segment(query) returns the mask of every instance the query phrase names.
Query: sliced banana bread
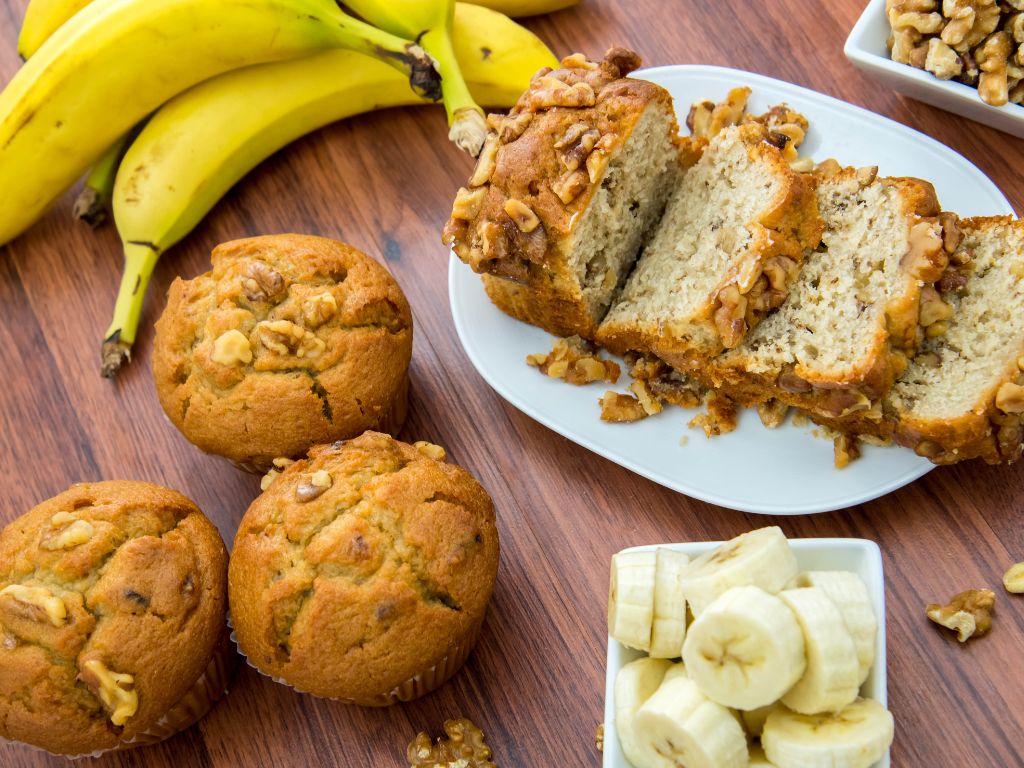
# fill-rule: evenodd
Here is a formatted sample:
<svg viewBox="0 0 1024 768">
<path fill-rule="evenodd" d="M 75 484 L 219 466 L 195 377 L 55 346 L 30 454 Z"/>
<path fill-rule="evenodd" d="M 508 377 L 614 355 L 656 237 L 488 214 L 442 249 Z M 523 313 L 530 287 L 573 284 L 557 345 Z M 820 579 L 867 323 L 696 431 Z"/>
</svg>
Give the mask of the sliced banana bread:
<svg viewBox="0 0 1024 768">
<path fill-rule="evenodd" d="M 943 301 L 953 309 L 949 317 L 942 321 L 942 333 L 932 333 L 888 395 L 884 409 L 894 421 L 894 439 L 939 464 L 979 457 L 991 464 L 1019 459 L 1024 439 L 1021 423 L 1024 407 L 1024 222 L 1007 217 L 983 217 L 961 220 L 962 241 L 951 258 L 951 266 L 939 284 Z"/>
<path fill-rule="evenodd" d="M 697 372 L 747 406 L 775 398 L 824 418 L 862 417 L 877 423 L 881 418 L 880 401 L 915 351 L 922 324 L 937 321 L 938 295 L 929 287 L 940 275 L 956 242 L 943 240 L 943 220 L 950 224 L 956 217 L 940 213 L 934 189 L 930 183 L 910 178 L 877 178 L 875 169 L 844 169 L 819 179 L 816 198 L 825 226 L 820 247 L 807 258 L 785 302 L 735 349 L 724 353 Z"/>
<path fill-rule="evenodd" d="M 769 143 L 770 133 L 760 124 L 729 127 L 714 137 L 697 162 L 684 174 L 667 206 L 664 215 L 619 297 L 598 331 L 598 341 L 615 352 L 652 350 L 679 368 L 679 360 L 702 360 L 736 346 L 767 312 L 782 303 L 806 250 L 818 245 L 822 227 L 815 200 L 813 178 L 790 169 L 777 145 Z"/>
<path fill-rule="evenodd" d="M 559 70 L 541 70 L 508 116 L 490 115 L 489 134 L 468 187 L 459 190 L 442 239 L 475 271 L 489 276 L 485 281 L 490 298 L 506 313 L 559 335 L 592 338 L 613 297 L 634 265 L 644 233 L 659 216 L 681 168 L 680 141 L 671 95 L 653 83 L 624 77 L 641 64 L 638 55 L 615 47 L 597 64 L 578 54 L 565 58 Z"/>
</svg>

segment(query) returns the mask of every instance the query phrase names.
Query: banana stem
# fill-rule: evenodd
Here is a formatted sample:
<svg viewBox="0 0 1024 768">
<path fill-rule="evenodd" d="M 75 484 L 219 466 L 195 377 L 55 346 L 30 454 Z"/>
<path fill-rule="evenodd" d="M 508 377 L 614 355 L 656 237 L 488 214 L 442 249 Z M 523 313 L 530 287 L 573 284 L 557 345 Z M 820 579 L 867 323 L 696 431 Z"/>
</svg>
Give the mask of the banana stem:
<svg viewBox="0 0 1024 768">
<path fill-rule="evenodd" d="M 436 28 L 428 31 L 422 35 L 419 41 L 426 49 L 435 53 L 441 78 L 441 85 L 450 128 L 449 137 L 459 148 L 473 156 L 479 155 L 486 137 L 486 126 L 482 109 L 474 101 L 460 69 L 452 43 L 449 28 Z"/>
<path fill-rule="evenodd" d="M 388 64 L 409 77 L 410 86 L 415 93 L 436 102 L 442 98 L 442 76 L 434 59 L 418 44 L 392 34 L 353 17 L 339 10 L 340 43 L 349 49 L 368 54 Z"/>
<path fill-rule="evenodd" d="M 148 121 L 148 118 L 139 123 L 110 146 L 92 168 L 84 183 L 84 187 L 75 200 L 72 212 L 74 218 L 86 222 L 91 228 L 96 228 L 106 220 L 111 209 L 111 203 L 117 172 L 123 158 L 131 144 Z"/>
<path fill-rule="evenodd" d="M 135 340 L 148 283 L 161 253 L 152 243 L 126 242 L 124 246 L 125 264 L 111 324 L 106 332 L 101 351 L 101 373 L 106 378 L 113 378 L 125 363 L 130 361 L 132 346 Z"/>
</svg>

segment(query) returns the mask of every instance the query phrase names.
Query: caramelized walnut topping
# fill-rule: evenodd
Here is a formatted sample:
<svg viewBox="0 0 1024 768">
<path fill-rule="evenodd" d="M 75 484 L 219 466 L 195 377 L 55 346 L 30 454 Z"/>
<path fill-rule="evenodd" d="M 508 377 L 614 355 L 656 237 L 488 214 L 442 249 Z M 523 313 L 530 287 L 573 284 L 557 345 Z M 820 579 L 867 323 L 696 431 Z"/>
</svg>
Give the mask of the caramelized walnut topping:
<svg viewBox="0 0 1024 768">
<path fill-rule="evenodd" d="M 441 446 L 425 441 L 417 441 L 413 445 L 420 453 L 436 461 L 442 462 L 446 461 L 446 450 Z"/>
<path fill-rule="evenodd" d="M 524 133 L 534 117 L 534 112 L 526 111 L 507 115 L 493 114 L 487 115 L 487 125 L 489 129 L 497 134 L 500 143 L 507 144 L 516 140 Z"/>
<path fill-rule="evenodd" d="M 465 221 L 472 221 L 477 217 L 486 195 L 486 188 L 481 186 L 472 190 L 462 187 L 457 192 L 450 217 L 454 220 Z"/>
<path fill-rule="evenodd" d="M 116 726 L 121 726 L 136 713 L 138 706 L 138 694 L 132 687 L 135 678 L 131 674 L 114 672 L 108 669 L 103 662 L 97 659 L 91 659 L 83 662 L 79 677 L 98 697 L 109 713 L 110 722 Z"/>
<path fill-rule="evenodd" d="M 576 336 L 565 339 L 557 339 L 548 354 L 532 354 L 527 357 L 527 363 L 538 368 L 543 373 L 553 378 L 562 379 L 571 384 L 583 385 L 602 380 L 613 384 L 619 379 L 620 369 L 616 362 L 601 357 L 600 353 L 592 343 Z"/>
<path fill-rule="evenodd" d="M 1006 382 L 1002 384 L 997 392 L 995 400 L 996 407 L 1002 412 L 1010 414 L 1017 414 L 1024 413 L 1024 387 L 1012 382 Z"/>
<path fill-rule="evenodd" d="M 307 502 L 317 498 L 332 486 L 333 480 L 330 474 L 325 470 L 320 469 L 305 477 L 296 487 L 296 498 L 298 502 Z"/>
<path fill-rule="evenodd" d="M 242 280 L 242 287 L 246 296 L 250 301 L 257 302 L 269 301 L 274 302 L 282 299 L 287 292 L 287 285 L 285 279 L 279 272 L 263 262 L 253 261 L 249 265 L 245 275 Z"/>
<path fill-rule="evenodd" d="M 957 631 L 959 642 L 963 643 L 970 638 L 986 634 L 991 629 L 991 617 L 994 610 L 995 596 L 994 592 L 988 589 L 972 589 L 960 593 L 953 597 L 948 605 L 930 604 L 926 607 L 926 613 L 929 619 L 942 626 Z"/>
<path fill-rule="evenodd" d="M 305 329 L 288 320 L 261 321 L 256 327 L 257 335 L 264 347 L 273 352 L 283 355 L 293 355 L 299 358 L 311 358 L 319 356 L 326 349 L 326 343 L 312 332 Z"/>
<path fill-rule="evenodd" d="M 586 188 L 589 182 L 588 174 L 582 171 L 577 170 L 572 172 L 567 172 L 557 179 L 552 185 L 552 190 L 559 198 L 563 204 L 568 205 L 580 195 Z"/>
<path fill-rule="evenodd" d="M 783 424 L 788 414 L 789 406 L 785 403 L 777 399 L 772 398 L 765 402 L 757 404 L 756 409 L 762 423 L 766 428 L 773 429 L 777 428 Z"/>
<path fill-rule="evenodd" d="M 499 143 L 497 134 L 490 134 L 485 141 L 484 145 L 478 158 L 474 172 L 469 180 L 470 187 L 479 187 L 487 183 L 490 179 L 496 167 L 496 160 Z"/>
<path fill-rule="evenodd" d="M 485 742 L 484 733 L 468 719 L 448 720 L 443 726 L 448 739 L 439 739 L 432 745 L 430 736 L 424 732 L 419 733 L 407 748 L 407 757 L 411 768 L 423 767 L 428 768 L 498 768 L 492 760 L 492 752 Z"/>
<path fill-rule="evenodd" d="M 697 415 L 687 425 L 692 428 L 701 428 L 708 438 L 731 432 L 735 430 L 737 423 L 737 408 L 735 402 L 721 392 L 713 390 L 708 393 L 705 399 L 706 412 Z"/>
<path fill-rule="evenodd" d="M 33 587 L 17 584 L 12 584 L 0 590 L 0 598 L 8 598 L 12 603 L 9 608 L 13 613 L 33 621 L 48 621 L 53 627 L 59 627 L 64 625 L 67 615 L 67 610 L 63 600 L 45 587 Z"/>
<path fill-rule="evenodd" d="M 572 108 L 593 107 L 596 103 L 596 94 L 592 86 L 586 82 L 577 82 L 570 86 L 561 80 L 553 76 L 545 76 L 524 95 L 528 109 L 539 111 L 556 107 Z"/>
<path fill-rule="evenodd" d="M 522 201 L 515 198 L 508 198 L 504 205 L 504 211 L 509 216 L 519 229 L 525 233 L 533 232 L 540 224 L 540 219 L 528 205 Z"/>
</svg>

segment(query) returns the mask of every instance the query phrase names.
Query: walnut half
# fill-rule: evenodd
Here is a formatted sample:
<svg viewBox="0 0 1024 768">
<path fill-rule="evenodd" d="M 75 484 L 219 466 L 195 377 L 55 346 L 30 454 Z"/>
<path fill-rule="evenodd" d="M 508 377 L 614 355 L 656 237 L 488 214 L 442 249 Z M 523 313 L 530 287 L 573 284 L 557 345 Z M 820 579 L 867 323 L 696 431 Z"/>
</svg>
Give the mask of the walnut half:
<svg viewBox="0 0 1024 768">
<path fill-rule="evenodd" d="M 957 632 L 959 642 L 966 642 L 969 638 L 985 635 L 991 629 L 991 615 L 994 609 L 995 593 L 988 589 L 971 589 L 960 593 L 953 597 L 948 605 L 930 604 L 926 607 L 926 613 L 929 619 L 938 624 Z"/>
<path fill-rule="evenodd" d="M 448 738 L 438 740 L 436 744 L 432 744 L 429 734 L 420 732 L 407 748 L 407 758 L 411 767 L 438 768 L 497 768 L 496 764 L 491 760 L 492 754 L 485 741 L 483 732 L 468 719 L 447 720 L 443 726 Z"/>
</svg>

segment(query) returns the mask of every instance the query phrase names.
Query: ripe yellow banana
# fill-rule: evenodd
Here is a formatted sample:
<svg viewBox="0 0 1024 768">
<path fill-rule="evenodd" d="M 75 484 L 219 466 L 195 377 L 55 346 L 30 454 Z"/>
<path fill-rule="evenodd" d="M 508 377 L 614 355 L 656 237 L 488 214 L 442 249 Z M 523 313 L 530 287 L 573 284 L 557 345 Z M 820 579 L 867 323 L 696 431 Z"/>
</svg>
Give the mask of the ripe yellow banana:
<svg viewBox="0 0 1024 768">
<path fill-rule="evenodd" d="M 547 13 L 563 9 L 578 4 L 581 0 L 470 0 L 475 4 L 484 6 L 512 17 L 522 17 Z"/>
<path fill-rule="evenodd" d="M 348 48 L 377 56 L 408 75 L 414 87 L 432 97 L 440 97 L 438 77 L 431 60 L 419 46 L 346 15 L 332 0 L 95 0 L 60 27 L 24 65 L 0 94 L 0 187 L 4 192 L 4 205 L 0 207 L 0 245 L 23 231 L 121 135 L 158 106 L 187 87 L 228 70 L 254 63 L 291 58 L 330 48 Z"/>
<path fill-rule="evenodd" d="M 482 148 L 487 131 L 482 109 L 474 102 L 461 73 L 452 42 L 451 36 L 454 19 L 454 0 L 346 0 L 348 6 L 368 22 L 395 34 L 414 39 L 437 61 L 442 80 L 441 85 L 450 128 L 449 138 L 461 149 L 476 157 Z"/>
<path fill-rule="evenodd" d="M 18 42 L 18 51 L 22 58 L 26 60 L 35 53 L 44 42 L 63 24 L 80 10 L 91 2 L 91 0 L 31 0 L 26 10 Z"/>
<path fill-rule="evenodd" d="M 378 108 L 421 102 L 401 76 L 374 59 L 346 51 L 329 51 L 306 58 L 256 66 L 227 73 L 197 85 L 163 105 L 135 141 L 122 161 L 114 191 L 114 218 L 125 249 L 125 268 L 111 326 L 106 331 L 102 354 L 102 372 L 111 377 L 130 356 L 150 275 L 160 255 L 192 230 L 227 191 L 259 162 L 301 136 L 344 117 Z M 473 96 L 483 104 L 508 107 L 515 103 L 538 68 L 558 66 L 556 57 L 537 37 L 502 14 L 458 2 L 452 34 L 456 56 Z"/>
</svg>

